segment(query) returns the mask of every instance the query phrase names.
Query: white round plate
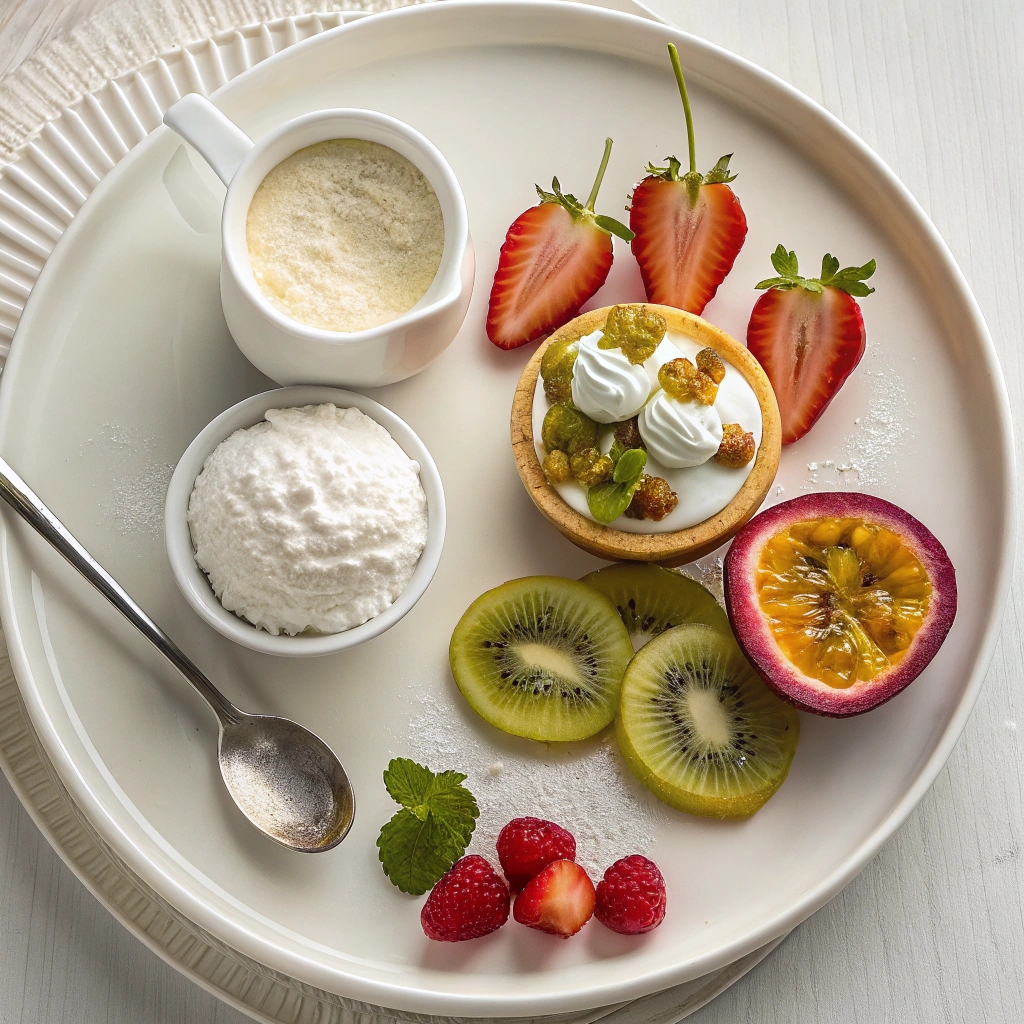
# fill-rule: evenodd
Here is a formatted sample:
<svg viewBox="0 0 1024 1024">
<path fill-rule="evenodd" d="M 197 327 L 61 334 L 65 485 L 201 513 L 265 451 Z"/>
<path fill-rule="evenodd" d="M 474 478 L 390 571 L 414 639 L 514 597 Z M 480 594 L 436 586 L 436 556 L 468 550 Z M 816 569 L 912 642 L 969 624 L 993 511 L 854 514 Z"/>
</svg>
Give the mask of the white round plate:
<svg viewBox="0 0 1024 1024">
<path fill-rule="evenodd" d="M 2 614 L 25 701 L 44 748 L 76 803 L 113 850 L 162 897 L 213 936 L 274 970 L 327 991 L 409 1011 L 485 1016 L 547 1014 L 602 1005 L 666 988 L 735 960 L 808 917 L 854 876 L 907 816 L 941 768 L 969 713 L 990 656 L 1008 579 L 1012 466 L 1008 408 L 993 349 L 971 294 L 936 232 L 891 172 L 834 118 L 762 70 L 679 31 L 626 16 L 560 3 L 464 3 L 454 0 L 368 19 L 297 45 L 228 84 L 216 99 L 254 137 L 305 111 L 345 103 L 379 108 L 421 129 L 447 155 L 466 192 L 481 271 L 466 326 L 444 357 L 421 375 L 373 394 L 415 428 L 435 457 L 448 495 L 449 531 L 439 571 L 424 600 L 395 628 L 371 643 L 328 659 L 287 662 L 238 649 L 197 619 L 175 588 L 161 543 L 161 488 L 177 456 L 214 414 L 268 385 L 247 365 L 225 332 L 217 295 L 219 186 L 168 131 L 140 143 L 98 187 L 51 255 L 23 316 L 0 391 L 0 447 L 14 466 L 138 600 L 242 706 L 290 716 L 316 728 L 344 758 L 358 795 L 360 812 L 347 842 L 324 857 L 300 858 L 263 840 L 238 816 L 216 778 L 214 722 L 187 689 L 48 549 L 4 517 Z M 473 597 L 508 578 L 540 572 L 578 576 L 596 565 L 542 522 L 519 483 L 509 449 L 507 417 L 513 390 L 529 351 L 501 353 L 486 342 L 482 327 L 490 271 L 506 227 L 553 175 L 578 192 L 591 180 L 605 134 L 617 140 L 599 207 L 614 215 L 646 162 L 686 148 L 679 105 L 664 51 L 675 40 L 691 83 L 702 168 L 731 150 L 750 231 L 736 267 L 705 314 L 740 337 L 774 245 L 784 240 L 813 270 L 825 250 L 849 264 L 877 258 L 876 293 L 863 301 L 870 347 L 864 362 L 811 434 L 785 452 L 778 483 L 784 497 L 815 487 L 857 486 L 905 506 L 944 541 L 958 570 L 961 609 L 949 640 L 923 676 L 900 697 L 865 717 L 845 722 L 806 717 L 791 777 L 764 810 L 747 822 L 710 822 L 643 805 L 657 839 L 651 849 L 670 885 L 670 913 L 661 929 L 637 941 L 594 927 L 564 944 L 512 925 L 479 942 L 449 947 L 427 942 L 418 928 L 419 906 L 383 879 L 373 841 L 394 808 L 380 782 L 388 758 L 422 749 L 421 696 L 447 709 L 469 743 L 510 759 L 565 760 L 565 804 L 586 818 L 590 791 L 571 769 L 578 754 L 517 747 L 472 718 L 454 696 L 445 653 L 452 628 Z M 642 298 L 635 265 L 623 246 L 596 304 Z M 488 784 L 473 782 L 486 811 Z"/>
</svg>

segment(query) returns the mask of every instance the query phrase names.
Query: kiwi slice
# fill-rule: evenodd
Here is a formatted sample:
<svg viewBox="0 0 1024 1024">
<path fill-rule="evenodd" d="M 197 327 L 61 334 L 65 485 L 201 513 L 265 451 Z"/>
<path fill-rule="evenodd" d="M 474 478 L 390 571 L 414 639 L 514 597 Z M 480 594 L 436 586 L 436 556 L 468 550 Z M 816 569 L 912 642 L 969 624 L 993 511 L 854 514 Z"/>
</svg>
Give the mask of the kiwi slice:
<svg viewBox="0 0 1024 1024">
<path fill-rule="evenodd" d="M 714 818 L 745 818 L 760 809 L 787 777 L 800 735 L 797 712 L 768 689 L 749 664 L 732 637 L 701 624 L 686 624 L 661 633 L 636 654 L 625 673 L 616 731 L 621 752 L 633 773 L 659 798 L 682 811 Z"/>
<path fill-rule="evenodd" d="M 696 581 L 686 576 L 655 565 L 640 563 L 619 563 L 604 567 L 583 577 L 581 581 L 602 593 L 614 604 L 637 649 L 652 637 L 681 624 L 689 622 L 702 623 L 731 635 L 731 628 L 725 611 L 709 591 Z"/>
<path fill-rule="evenodd" d="M 575 741 L 594 735 L 611 722 L 617 710 L 623 675 L 633 652 L 628 634 L 610 600 L 578 581 L 546 576 L 517 579 L 485 593 L 470 606 L 454 630 L 450 646 L 450 660 L 454 678 L 466 700 L 481 717 L 504 732 L 541 741 Z"/>
</svg>

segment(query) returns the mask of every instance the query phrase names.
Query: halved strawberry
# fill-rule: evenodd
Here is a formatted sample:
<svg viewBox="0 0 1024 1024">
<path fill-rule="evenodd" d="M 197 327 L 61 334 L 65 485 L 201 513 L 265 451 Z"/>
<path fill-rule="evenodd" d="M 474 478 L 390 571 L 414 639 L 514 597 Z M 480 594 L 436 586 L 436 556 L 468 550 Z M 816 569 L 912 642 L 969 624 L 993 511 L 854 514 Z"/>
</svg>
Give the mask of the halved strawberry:
<svg viewBox="0 0 1024 1024">
<path fill-rule="evenodd" d="M 640 268 L 647 298 L 650 302 L 674 306 L 700 315 L 732 268 L 746 236 L 747 226 L 743 209 L 728 183 L 737 177 L 729 172 L 730 154 L 722 157 L 706 176 L 697 172 L 693 123 L 685 82 L 676 47 L 670 43 L 668 48 L 683 105 L 688 137 L 689 171 L 680 176 L 681 162 L 670 156 L 666 167 L 647 166 L 648 176 L 635 187 L 630 203 L 630 227 L 634 233 L 631 247 Z"/>
<path fill-rule="evenodd" d="M 612 139 L 607 139 L 600 167 L 586 204 L 581 204 L 572 194 L 563 194 L 557 178 L 553 178 L 551 194 L 536 186 L 542 203 L 518 216 L 509 229 L 501 249 L 489 301 L 486 329 L 488 337 L 498 348 L 513 349 L 543 337 L 577 315 L 581 306 L 598 290 L 607 278 L 613 260 L 612 233 L 629 243 L 633 233 L 616 219 L 594 214 L 594 206 L 610 156 Z"/>
<path fill-rule="evenodd" d="M 592 917 L 596 903 L 596 890 L 586 871 L 576 862 L 562 859 L 550 863 L 534 876 L 516 898 L 513 907 L 513 916 L 516 921 L 536 929 L 567 938 L 577 933 Z"/>
<path fill-rule="evenodd" d="M 774 389 L 782 417 L 783 445 L 801 439 L 819 418 L 863 356 L 867 344 L 861 311 L 854 297 L 870 295 L 874 289 L 863 283 L 877 268 L 874 259 L 860 267 L 841 268 L 838 260 L 829 253 L 823 258 L 820 278 L 806 279 L 800 276 L 797 256 L 780 244 L 772 255 L 772 263 L 779 276 L 759 282 L 756 289 L 767 289 L 754 306 L 747 330 L 747 347 L 762 365 Z"/>
</svg>

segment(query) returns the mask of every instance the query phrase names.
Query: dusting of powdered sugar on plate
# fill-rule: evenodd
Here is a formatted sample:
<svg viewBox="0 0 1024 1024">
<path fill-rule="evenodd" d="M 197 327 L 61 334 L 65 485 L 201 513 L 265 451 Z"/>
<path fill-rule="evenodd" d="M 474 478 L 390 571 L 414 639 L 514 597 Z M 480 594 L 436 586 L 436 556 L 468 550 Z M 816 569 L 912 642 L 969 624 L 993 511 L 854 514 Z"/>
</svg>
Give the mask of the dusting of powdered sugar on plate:
<svg viewBox="0 0 1024 1024">
<path fill-rule="evenodd" d="M 454 695 L 428 696 L 419 693 L 412 696 L 413 713 L 402 753 L 435 771 L 452 769 L 467 774 L 466 785 L 475 796 L 481 811 L 468 852 L 481 855 L 496 863 L 495 843 L 500 830 L 514 817 L 533 816 L 555 821 L 569 830 L 577 840 L 577 860 L 596 881 L 615 860 L 633 853 L 649 853 L 659 824 L 667 816 L 659 802 L 632 777 L 620 757 L 610 729 L 591 740 L 572 744 L 543 744 L 500 734 L 488 738 L 468 720 L 468 710 L 459 706 Z"/>
<path fill-rule="evenodd" d="M 913 413 L 909 406 L 905 388 L 894 369 L 882 363 L 878 348 L 869 348 L 864 367 L 857 370 L 868 382 L 868 408 L 853 420 L 852 430 L 833 452 L 807 460 L 803 490 L 826 489 L 853 490 L 880 485 L 893 470 L 898 452 L 906 445 L 906 436 Z"/>
<path fill-rule="evenodd" d="M 83 442 L 83 455 L 85 446 L 102 447 L 109 456 L 114 478 L 111 485 L 111 502 L 108 513 L 116 522 L 121 535 L 138 534 L 160 535 L 163 531 L 165 498 L 174 466 L 170 463 L 155 461 L 159 446 L 155 439 L 143 437 L 137 430 L 107 423 L 98 428 L 94 435 Z"/>
</svg>

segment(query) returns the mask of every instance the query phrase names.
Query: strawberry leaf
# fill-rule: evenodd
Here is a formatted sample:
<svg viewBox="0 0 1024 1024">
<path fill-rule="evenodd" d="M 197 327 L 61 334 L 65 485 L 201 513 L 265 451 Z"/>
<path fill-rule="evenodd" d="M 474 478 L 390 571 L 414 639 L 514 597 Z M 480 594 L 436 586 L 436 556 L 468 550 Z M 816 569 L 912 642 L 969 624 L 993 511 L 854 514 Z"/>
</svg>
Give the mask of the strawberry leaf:
<svg viewBox="0 0 1024 1024">
<path fill-rule="evenodd" d="M 729 153 L 721 157 L 713 168 L 705 176 L 704 180 L 706 184 L 725 183 L 729 183 L 736 179 L 737 175 L 729 172 L 729 164 L 733 154 Z"/>
<path fill-rule="evenodd" d="M 462 785 L 467 776 L 452 770 L 436 774 L 408 758 L 392 759 L 383 776 L 388 793 L 403 807 L 382 828 L 376 844 L 385 874 L 401 891 L 419 896 L 432 887 L 464 852 L 471 838 L 479 812 L 474 796 Z"/>
<path fill-rule="evenodd" d="M 772 265 L 781 277 L 790 279 L 795 284 L 799 276 L 799 264 L 794 251 L 787 251 L 783 245 L 779 244 L 771 257 Z"/>
<path fill-rule="evenodd" d="M 815 294 L 822 294 L 826 287 L 836 288 L 856 297 L 865 297 L 875 290 L 862 282 L 874 274 L 877 265 L 873 259 L 862 266 L 840 269 L 839 260 L 831 254 L 826 254 L 823 259 L 820 278 L 805 279 L 799 275 L 799 266 L 795 252 L 786 250 L 780 243 L 772 254 L 771 261 L 779 276 L 763 280 L 754 286 L 757 290 L 774 289 L 783 291 L 798 287 Z"/>
<path fill-rule="evenodd" d="M 627 243 L 633 240 L 634 234 L 628 227 L 616 219 L 603 215 L 595 215 L 593 221 L 598 227 L 607 232 L 618 237 Z"/>
</svg>

